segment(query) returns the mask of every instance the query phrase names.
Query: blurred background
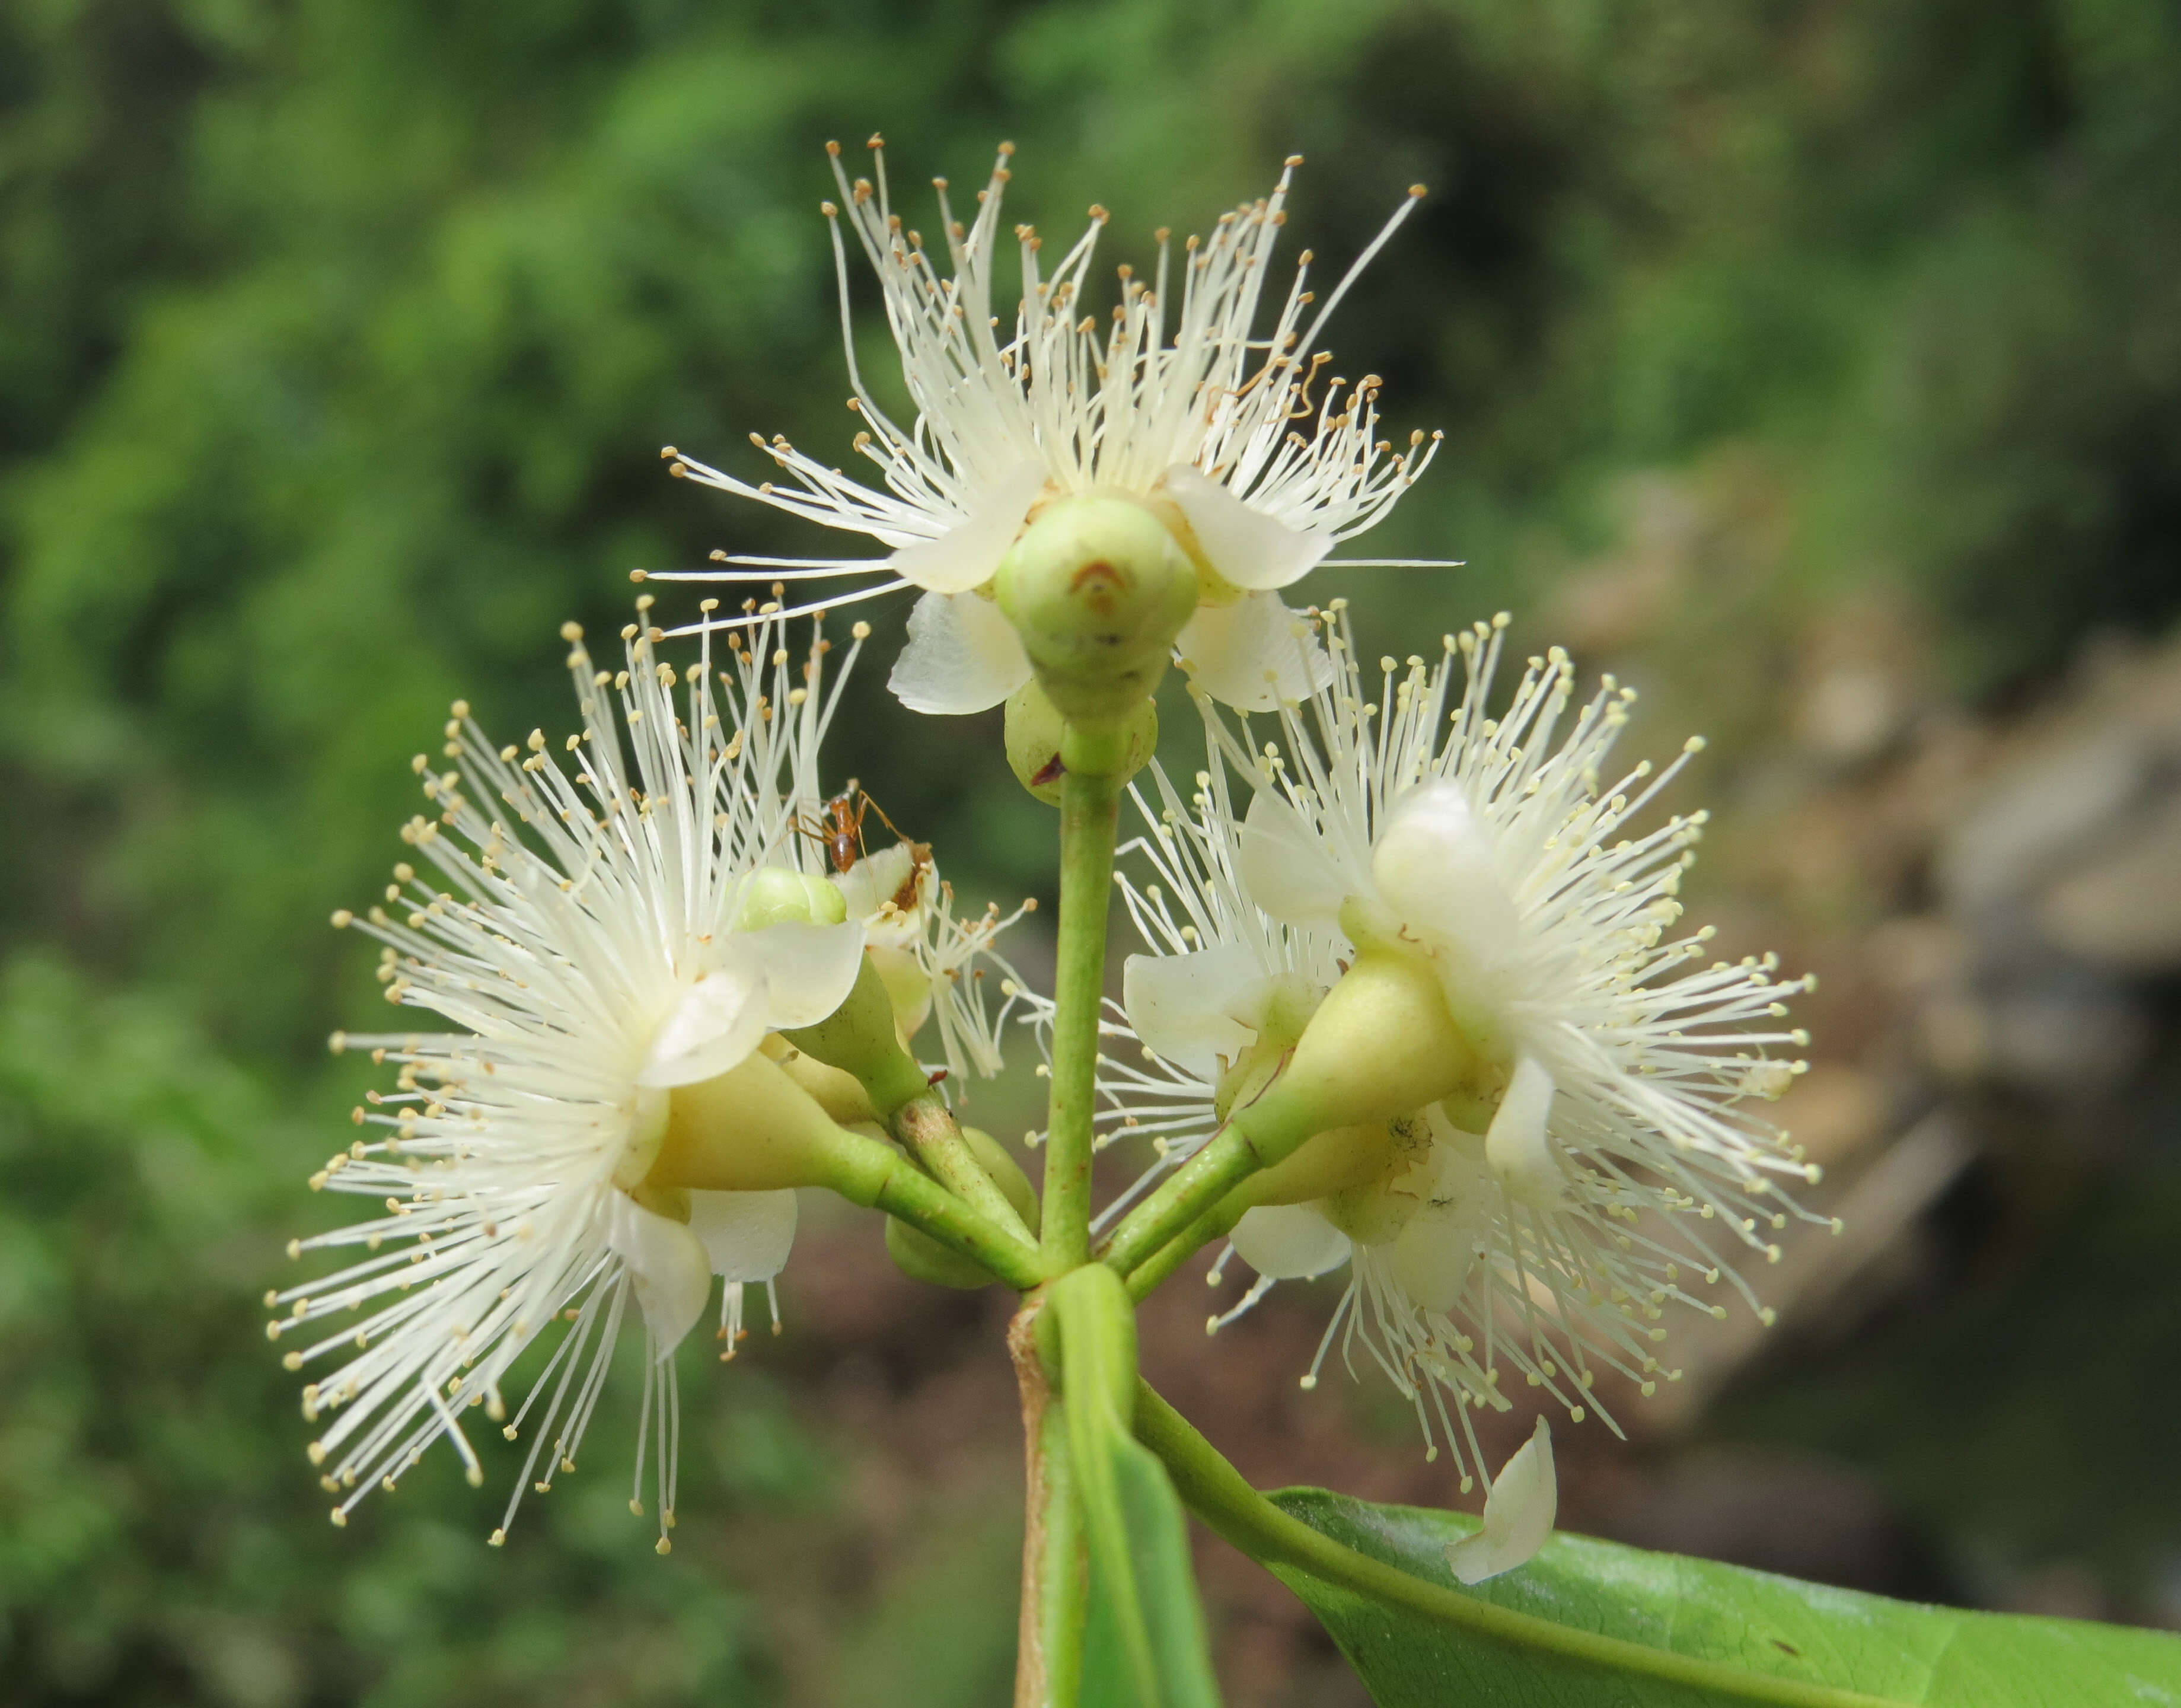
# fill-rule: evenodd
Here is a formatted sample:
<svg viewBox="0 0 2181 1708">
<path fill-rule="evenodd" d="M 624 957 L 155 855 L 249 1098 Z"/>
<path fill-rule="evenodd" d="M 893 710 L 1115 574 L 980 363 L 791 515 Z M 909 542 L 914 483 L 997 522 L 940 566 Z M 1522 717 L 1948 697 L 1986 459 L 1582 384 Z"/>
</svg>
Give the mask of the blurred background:
<svg viewBox="0 0 2181 1708">
<path fill-rule="evenodd" d="M 921 1290 L 894 1274 L 870 1222 L 812 1205 L 782 1289 L 789 1331 L 723 1369 L 692 1342 L 679 1545 L 661 1560 L 624 1505 L 634 1407 L 603 1407 L 584 1467 L 488 1550 L 514 1451 L 472 1492 L 447 1456 L 334 1531 L 256 1301 L 324 1202 L 303 1190 L 365 1082 L 323 1039 L 375 1010 L 367 946 L 324 922 L 384 882 L 419 749 L 461 694 L 500 732 L 569 724 L 556 625 L 624 622 L 630 569 L 814 545 L 795 524 L 665 478 L 663 442 L 758 477 L 750 429 L 848 456 L 821 144 L 886 131 L 901 203 L 932 173 L 980 184 L 999 139 L 1019 144 L 1009 211 L 1058 236 L 1104 202 L 1108 262 L 1149 260 L 1154 228 L 1201 229 L 1302 152 L 1290 240 L 1342 268 L 1416 180 L 1433 193 L 1333 324 L 1340 372 L 1383 373 L 1393 429 L 1444 428 L 1440 459 L 1372 545 L 1466 568 L 1320 575 L 1309 595 L 1351 594 L 1367 649 L 1405 653 L 1505 605 L 1527 648 L 1560 642 L 1644 690 L 1632 746 L 1663 756 L 1694 728 L 1714 740 L 1674 804 L 1716 810 L 1692 904 L 1730 947 L 1816 970 L 1814 1070 L 1781 1108 L 1850 1231 L 1792 1245 L 1767 1282 L 1781 1322 L 1681 1324 L 1682 1384 L 1560 1440 L 1566 1526 L 1908 1596 L 2181 1627 L 2181 15 L 2159 0 L 0 0 L 0 1701 L 21 1705 L 1001 1704 L 1011 1670 L 1019 1453 L 998 1297 Z M 1186 1273 L 1146 1313 L 1150 1372 L 1256 1480 L 1455 1504 L 1391 1396 L 1341 1381 L 1295 1389 L 1333 1294 L 1291 1286 L 1206 1349 L 1202 1283 Z M 1005 772 L 995 720 L 913 723 L 881 691 L 902 611 L 867 607 L 880 634 L 834 755 L 976 899 L 1050 894 L 1054 826 Z M 1236 1708 L 1365 1700 L 1297 1605 L 1252 1565 L 1205 1541 L 1206 1593 Z M 1030 1081 L 976 1088 L 969 1114 L 1012 1141 L 1037 1119 Z M 865 291 L 857 327 L 871 374 L 890 348 Z"/>
</svg>

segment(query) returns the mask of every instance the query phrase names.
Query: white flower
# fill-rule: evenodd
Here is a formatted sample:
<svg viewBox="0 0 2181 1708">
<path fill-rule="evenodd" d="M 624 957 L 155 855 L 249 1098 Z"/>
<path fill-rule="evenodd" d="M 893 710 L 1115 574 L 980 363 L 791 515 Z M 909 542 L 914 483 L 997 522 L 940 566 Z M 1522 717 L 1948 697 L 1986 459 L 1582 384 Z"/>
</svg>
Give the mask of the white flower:
<svg viewBox="0 0 2181 1708">
<path fill-rule="evenodd" d="M 309 1450 L 343 1521 L 375 1482 L 389 1486 L 444 1434 L 478 1483 L 483 1473 L 460 1419 L 472 1406 L 532 1444 L 495 1543 L 544 1459 L 539 1490 L 571 1468 L 632 1304 L 645 1330 L 647 1381 L 633 1506 L 639 1513 L 646 1440 L 654 1461 L 660 1551 L 673 1519 L 679 1401 L 671 1354 L 703 1312 L 715 1274 L 726 1280 L 721 1330 L 732 1355 L 746 1285 L 770 1284 L 786 1261 L 796 1224 L 793 1191 L 659 1193 L 642 1185 L 665 1135 L 670 1091 L 734 1070 L 774 1029 L 812 1025 L 840 1005 L 861 967 L 864 926 L 789 921 L 742 930 L 737 924 L 765 877 L 794 885 L 819 854 L 796 826 L 816 799 L 816 749 L 839 699 L 824 693 L 822 638 L 793 667 L 773 627 L 733 638 L 736 671 L 713 674 L 710 649 L 684 679 L 654 653 L 659 629 L 625 628 L 626 669 L 596 669 L 572 624 L 563 630 L 584 726 L 558 758 L 541 732 L 496 750 L 460 702 L 446 727 L 445 771 L 417 757 L 431 810 L 402 829 L 416 855 L 366 916 L 334 915 L 379 937 L 387 1000 L 452 1021 L 456 1031 L 336 1035 L 335 1048 L 366 1048 L 399 1069 L 395 1089 L 356 1113 L 367 1131 L 312 1183 L 383 1202 L 384 1214 L 290 1245 L 290 1251 L 357 1247 L 370 1254 L 337 1273 L 268 1297 L 285 1310 L 269 1333 L 309 1340 L 284 1360 L 290 1369 L 334 1365 L 303 1390 L 306 1418 L 333 1419 Z M 512 1420 L 501 1394 L 511 1365 L 549 1324 L 571 1324 Z"/>
<path fill-rule="evenodd" d="M 1141 501 L 1192 551 L 1205 598 L 1176 649 L 1211 693 L 1245 709 L 1267 710 L 1312 688 L 1296 671 L 1279 589 L 1382 519 L 1428 462 L 1438 439 L 1415 433 L 1400 455 L 1379 434 L 1376 376 L 1355 384 L 1328 375 L 1317 335 L 1354 281 L 1416 203 L 1417 187 L 1322 304 L 1306 289 L 1308 252 L 1265 330 L 1256 329 L 1295 158 L 1268 196 L 1222 217 L 1208 240 L 1182 246 L 1179 301 L 1168 290 L 1175 261 L 1164 231 L 1151 279 L 1119 268 L 1120 297 L 1107 329 L 1087 311 L 1094 247 L 1108 214 L 1094 207 L 1090 228 L 1047 273 L 1034 230 L 1015 226 L 1023 287 L 1011 329 L 1003 333 L 992 301 L 1011 145 L 1004 145 L 969 226 L 955 220 L 943 180 L 936 180 L 949 277 L 892 208 L 881 149 L 873 138 L 875 181 L 848 179 L 837 144 L 828 146 L 848 222 L 879 282 L 916 418 L 903 429 L 872 398 L 856 365 L 840 207 L 829 202 L 853 409 L 865 423 L 854 447 L 881 473 L 870 486 L 777 439 L 752 438 L 787 479 L 754 485 L 668 449 L 672 472 L 881 544 L 889 554 L 787 560 L 713 555 L 717 561 L 805 579 L 867 573 L 878 580 L 848 598 L 870 598 L 907 585 L 923 590 L 892 685 L 913 710 L 964 713 L 997 705 L 1031 677 L 1023 646 L 989 597 L 988 583 L 1026 521 L 1050 499 L 1096 491 Z"/>
<path fill-rule="evenodd" d="M 1509 1364 L 1582 1419 L 1600 1364 L 1653 1391 L 1667 1304 L 1725 1314 L 1689 1289 L 1725 1280 L 1756 1309 L 1756 1298 L 1714 1246 L 1714 1234 L 1775 1259 L 1767 1233 L 1802 1213 L 1777 1183 L 1818 1175 L 1742 1102 L 1778 1094 L 1800 1068 L 1769 1053 L 1808 1039 L 1777 1024 L 1803 981 L 1775 982 L 1769 959 L 1686 970 L 1712 932 L 1666 941 L 1703 814 L 1622 835 L 1682 761 L 1655 777 L 1647 762 L 1609 783 L 1601 771 L 1633 696 L 1610 683 L 1570 718 L 1572 671 L 1562 655 L 1532 660 L 1504 716 L 1487 712 L 1505 619 L 1448 640 L 1438 666 L 1383 660 L 1383 690 L 1367 698 L 1343 621 L 1322 619 L 1339 673 L 1307 705 L 1282 713 L 1284 743 L 1262 743 L 1201 700 L 1212 758 L 1186 806 L 1161 772 L 1157 809 L 1135 797 L 1152 832 L 1135 843 L 1158 880 L 1124 892 L 1151 953 L 1126 964 L 1124 1010 L 1151 1064 L 1105 1073 L 1109 1117 L 1159 1136 L 1162 1173 L 1201 1147 L 1232 1103 L 1267 1084 L 1317 1003 L 1362 948 L 1428 962 L 1478 1063 L 1464 1092 L 1373 1131 L 1365 1180 L 1300 1203 L 1259 1203 L 1234 1225 L 1231 1245 L 1260 1276 L 1231 1320 L 1275 1282 L 1350 1266 L 1350 1282 L 1304 1385 L 1339 1338 L 1348 1357 L 1359 1340 L 1414 1406 L 1432 1451 L 1445 1439 L 1465 1469 L 1479 1462 L 1467 1408 L 1506 1409 L 1500 1366 Z M 1238 817 L 1229 777 L 1253 791 Z"/>
</svg>

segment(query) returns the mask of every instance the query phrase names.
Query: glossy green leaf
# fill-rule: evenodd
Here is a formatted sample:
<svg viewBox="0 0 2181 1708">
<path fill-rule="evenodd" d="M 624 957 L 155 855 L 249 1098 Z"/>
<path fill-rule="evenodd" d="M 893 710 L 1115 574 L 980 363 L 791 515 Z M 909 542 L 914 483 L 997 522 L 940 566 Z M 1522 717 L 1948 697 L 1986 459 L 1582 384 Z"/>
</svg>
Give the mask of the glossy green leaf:
<svg viewBox="0 0 2181 1708">
<path fill-rule="evenodd" d="M 1474 1518 L 1428 1509 L 1375 1506 L 1318 1490 L 1295 1489 L 1271 1495 L 1274 1506 L 1329 1539 L 1444 1589 L 1584 1633 L 1637 1644 L 1659 1655 L 1710 1663 L 1702 1680 L 1663 1677 L 1462 1628 L 1421 1609 L 1370 1598 L 1278 1561 L 1271 1566 L 1323 1622 L 1383 1708 L 1442 1708 L 1449 1703 L 1490 1703 L 1503 1708 L 1717 1708 L 1752 1702 L 1864 1708 L 1875 1702 L 1931 1708 L 2181 1708 L 2181 1639 L 2162 1633 L 2067 1620 L 1975 1613 L 1893 1600 L 1683 1556 L 1649 1552 L 1572 1534 L 1555 1534 L 1528 1566 L 1462 1591 L 1445 1564 L 1445 1547 L 1475 1530 Z"/>
</svg>

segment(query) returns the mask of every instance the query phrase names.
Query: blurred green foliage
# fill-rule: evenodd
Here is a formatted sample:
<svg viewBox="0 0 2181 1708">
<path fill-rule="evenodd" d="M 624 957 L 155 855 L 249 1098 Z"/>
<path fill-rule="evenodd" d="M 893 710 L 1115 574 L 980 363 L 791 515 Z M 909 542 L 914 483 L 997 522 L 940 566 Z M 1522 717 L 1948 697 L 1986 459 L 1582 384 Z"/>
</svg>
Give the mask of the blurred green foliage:
<svg viewBox="0 0 2181 1708">
<path fill-rule="evenodd" d="M 405 764 L 460 693 L 508 735 L 566 722 L 554 627 L 621 622 L 628 568 L 809 545 L 783 521 L 668 482 L 654 454 L 667 441 L 748 471 L 751 428 L 846 455 L 820 143 L 888 132 L 897 181 L 979 182 L 999 137 L 1021 145 L 1010 206 L 1059 231 L 1094 197 L 1113 207 L 1116 259 L 1267 185 L 1282 154 L 1302 151 L 1296 238 L 1341 267 L 1416 179 L 1434 193 L 1335 324 L 1344 368 L 1384 373 L 1396 428 L 1444 426 L 1445 451 L 1382 539 L 1389 553 L 1464 556 L 1470 571 L 1365 582 L 1433 634 L 1527 590 L 1609 535 L 1613 478 L 1751 442 L 1785 470 L 1797 589 L 1884 576 L 1927 601 L 1968 691 L 2001 692 L 2050 667 L 2087 626 L 2161 616 L 2181 597 L 2181 17 L 2155 0 L 1137 0 L 1006 6 L 995 0 L 8 0 L 0 6 L 0 760 L 11 795 L 0 1020 L 0 1678 L 9 1701 L 237 1703 L 766 1700 L 774 1685 L 726 1572 L 694 1546 L 662 1564 L 630 1542 L 610 1479 L 536 1519 L 522 1547 L 486 1558 L 486 1512 L 444 1473 L 336 1537 L 301 1467 L 290 1388 L 258 1335 L 252 1307 L 351 1082 L 312 1050 L 372 990 L 325 914 L 374 888 L 411 782 Z M 881 688 L 898 611 L 872 610 L 881 638 L 836 754 L 975 892 L 1047 883 L 1046 821 L 1007 777 L 997 741 L 908 740 Z M 822 1501 L 819 1468 L 789 1451 L 713 1453 L 688 1504 Z M 721 1441 L 788 1432 L 778 1396 L 754 1379 L 708 1415 Z M 868 372 L 884 368 L 883 329 L 864 319 Z"/>
</svg>

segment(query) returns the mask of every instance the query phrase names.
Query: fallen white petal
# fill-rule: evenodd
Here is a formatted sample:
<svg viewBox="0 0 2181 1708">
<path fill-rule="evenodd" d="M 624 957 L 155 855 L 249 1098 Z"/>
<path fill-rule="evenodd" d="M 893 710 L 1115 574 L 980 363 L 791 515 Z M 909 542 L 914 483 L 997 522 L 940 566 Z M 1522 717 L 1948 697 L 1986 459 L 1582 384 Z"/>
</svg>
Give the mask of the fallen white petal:
<svg viewBox="0 0 2181 1708">
<path fill-rule="evenodd" d="M 1424 782 L 1397 801 L 1373 849 L 1372 874 L 1382 897 L 1405 924 L 1426 936 L 1457 946 L 1467 965 L 1480 970 L 1507 965 L 1520 948 L 1521 926 L 1514 902 L 1498 876 L 1494 844 L 1488 832 L 1477 820 L 1463 788 L 1450 781 Z"/>
<path fill-rule="evenodd" d="M 1309 1205 L 1252 1207 L 1241 1217 L 1230 1236 L 1236 1251 L 1259 1274 L 1274 1280 L 1310 1279 L 1347 1262 L 1352 1251 L 1350 1240 Z"/>
<path fill-rule="evenodd" d="M 974 501 L 969 518 L 939 538 L 897 549 L 887 561 L 887 568 L 913 584 L 932 592 L 953 594 L 976 587 L 990 579 L 1019 533 L 1028 510 L 1046 486 L 1046 473 L 1042 462 L 1025 460 L 991 483 Z"/>
<path fill-rule="evenodd" d="M 1297 531 L 1254 509 L 1223 484 L 1183 464 L 1168 469 L 1164 489 L 1185 516 L 1205 556 L 1223 579 L 1245 590 L 1266 590 L 1284 587 L 1300 578 L 1326 556 L 1335 542 L 1330 534 L 1318 530 Z"/>
<path fill-rule="evenodd" d="M 777 1276 L 787 1261 L 797 1227 L 798 1197 L 792 1189 L 744 1192 L 693 1190 L 688 1194 L 691 1204 L 690 1230 L 707 1252 L 711 1272 L 732 1283 L 759 1283 Z"/>
<path fill-rule="evenodd" d="M 765 981 L 765 1018 L 769 1029 L 782 1030 L 813 1025 L 831 1014 L 847 998 L 860 971 L 865 931 L 859 920 L 834 925 L 787 921 L 737 935 L 729 941 L 738 953 L 763 970 Z"/>
<path fill-rule="evenodd" d="M 1538 1209 L 1555 1209 L 1565 1204 L 1564 1174 L 1549 1141 L 1549 1122 L 1555 1086 L 1549 1070 L 1533 1055 L 1521 1055 L 1486 1136 L 1486 1158 L 1502 1187 L 1519 1202 Z"/>
<path fill-rule="evenodd" d="M 1552 1530 L 1556 1515 L 1557 1491 L 1549 1424 L 1540 1415 L 1530 1440 L 1513 1454 L 1492 1484 L 1485 1506 L 1481 1530 L 1446 1548 L 1448 1562 L 1459 1582 L 1471 1585 L 1527 1563 L 1538 1551 Z"/>
<path fill-rule="evenodd" d="M 702 1312 L 710 1292 L 712 1268 L 704 1246 L 687 1226 L 638 1205 L 624 1193 L 612 1193 L 607 1206 L 609 1245 L 627 1268 L 658 1359 L 663 1361 L 679 1345 Z"/>
<path fill-rule="evenodd" d="M 1236 874 L 1251 900 L 1273 917 L 1291 925 L 1337 922 L 1341 904 L 1356 887 L 1328 852 L 1321 837 L 1273 789 L 1259 788 L 1248 810 L 1235 851 Z"/>
<path fill-rule="evenodd" d="M 1241 711 L 1268 711 L 1307 698 L 1332 679 L 1332 663 L 1311 627 L 1273 592 L 1251 592 L 1229 605 L 1201 605 L 1176 638 L 1175 650 L 1197 683 L 1215 699 Z"/>
<path fill-rule="evenodd" d="M 754 1049 L 767 1029 L 765 975 L 759 965 L 737 959 L 710 970 L 686 988 L 655 1035 L 649 1056 L 635 1078 L 638 1086 L 669 1087 L 697 1083 L 725 1073 L 741 1063 Z"/>
<path fill-rule="evenodd" d="M 1257 955 L 1246 944 L 1231 943 L 1179 955 L 1132 955 L 1124 963 L 1123 1007 L 1140 1042 L 1163 1058 L 1209 1081 L 1216 1076 L 1221 1057 L 1231 1064 L 1256 1039 L 1256 1029 L 1247 1016 L 1262 1003 L 1267 981 Z"/>
<path fill-rule="evenodd" d="M 926 593 L 912 610 L 907 626 L 908 641 L 889 677 L 889 688 L 908 710 L 930 714 L 958 715 L 982 711 L 999 704 L 1030 679 L 1033 671 L 1019 638 L 995 602 L 975 594 Z"/>
</svg>

